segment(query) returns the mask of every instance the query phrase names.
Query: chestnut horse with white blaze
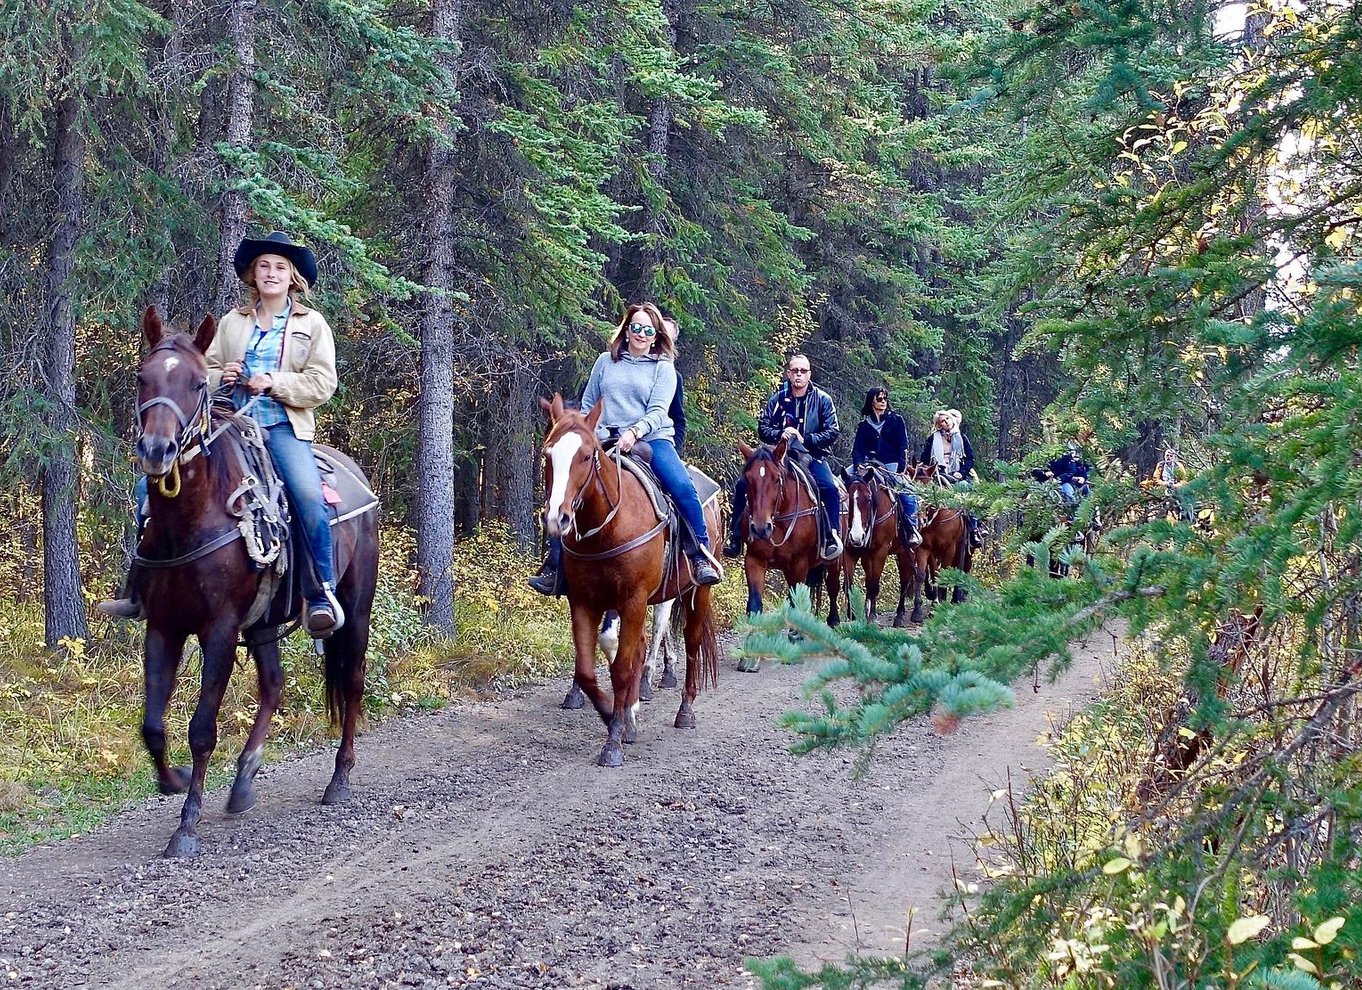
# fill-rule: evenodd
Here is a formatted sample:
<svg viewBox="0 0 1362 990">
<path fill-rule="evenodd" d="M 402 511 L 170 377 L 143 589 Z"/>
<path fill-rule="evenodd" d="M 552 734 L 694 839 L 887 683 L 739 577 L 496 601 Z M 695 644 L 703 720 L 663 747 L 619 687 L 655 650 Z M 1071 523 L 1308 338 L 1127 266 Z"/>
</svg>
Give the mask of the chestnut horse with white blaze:
<svg viewBox="0 0 1362 990">
<path fill-rule="evenodd" d="M 674 727 L 695 728 L 694 702 L 701 687 L 718 682 L 718 647 L 708 586 L 695 586 L 672 521 L 660 519 L 642 482 L 618 461 L 619 453 L 604 450 L 595 432 L 604 407 L 599 404 L 587 415 L 565 408 L 561 395 L 555 394 L 552 401 L 539 400 L 550 421 L 543 448 L 546 500 L 544 515 L 547 534 L 563 539 L 563 569 L 571 615 L 575 655 L 575 681 L 607 726 L 607 740 L 596 762 L 603 766 L 621 766 L 624 744 L 637 739 L 636 717 L 645 652 L 644 631 L 648 606 L 674 599 L 681 611 L 686 647 L 685 683 Z M 608 699 L 596 681 L 596 654 L 601 619 L 609 608 L 619 612 L 619 646 L 609 666 L 613 696 Z M 717 511 L 711 502 L 704 510 L 711 545 L 720 535 Z"/>
<path fill-rule="evenodd" d="M 865 571 L 867 616 L 873 622 L 877 614 L 877 603 L 883 571 L 889 555 L 893 553 L 897 557 L 900 587 L 894 627 L 904 626 L 906 602 L 913 569 L 912 550 L 902 542 L 895 496 L 880 476 L 880 470 L 869 466 L 856 475 L 847 487 L 847 529 L 844 554 L 845 586 L 849 602 L 856 567 L 859 562 Z"/>
</svg>

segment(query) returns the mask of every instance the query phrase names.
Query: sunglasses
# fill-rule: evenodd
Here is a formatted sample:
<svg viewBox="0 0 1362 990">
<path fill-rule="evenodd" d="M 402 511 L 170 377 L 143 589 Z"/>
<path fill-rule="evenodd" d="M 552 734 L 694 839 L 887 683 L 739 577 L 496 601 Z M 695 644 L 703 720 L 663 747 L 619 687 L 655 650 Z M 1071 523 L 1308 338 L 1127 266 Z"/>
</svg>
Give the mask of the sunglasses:
<svg viewBox="0 0 1362 990">
<path fill-rule="evenodd" d="M 638 334 L 650 339 L 656 335 L 656 329 L 650 325 L 638 323 L 630 323 L 627 327 L 628 332 Z"/>
<path fill-rule="evenodd" d="M 790 369 L 789 373 L 793 375 L 803 375 L 810 374 L 810 369 Z"/>
<path fill-rule="evenodd" d="M 873 397 L 873 402 L 887 402 L 887 395 L 877 395 Z"/>
</svg>

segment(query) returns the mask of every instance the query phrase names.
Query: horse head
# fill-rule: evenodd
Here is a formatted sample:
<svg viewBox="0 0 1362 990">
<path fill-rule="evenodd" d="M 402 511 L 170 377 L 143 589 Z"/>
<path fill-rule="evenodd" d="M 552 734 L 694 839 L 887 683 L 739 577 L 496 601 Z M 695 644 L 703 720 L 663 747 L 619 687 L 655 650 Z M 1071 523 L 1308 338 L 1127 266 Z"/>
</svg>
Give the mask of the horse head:
<svg viewBox="0 0 1362 990">
<path fill-rule="evenodd" d="M 749 539 L 770 539 L 774 531 L 775 520 L 779 514 L 785 491 L 785 456 L 788 449 L 787 441 L 783 439 L 773 448 L 763 445 L 754 449 L 739 441 L 738 448 L 746 460 L 743 475 L 748 487 L 747 508 L 749 519 Z"/>
<path fill-rule="evenodd" d="M 601 446 L 595 432 L 603 410 L 603 404 L 598 403 L 588 415 L 565 407 L 561 394 L 555 393 L 552 401 L 540 397 L 540 404 L 549 419 L 549 429 L 543 447 L 545 489 L 547 496 L 544 512 L 546 534 L 552 537 L 561 537 L 573 528 L 576 513 L 592 480 L 599 478 Z"/>
<path fill-rule="evenodd" d="M 144 313 L 141 326 L 149 349 L 138 371 L 138 400 L 137 411 L 139 434 L 135 449 L 141 471 L 154 478 L 166 476 L 183 452 L 206 428 L 209 409 L 207 386 L 207 366 L 204 355 L 217 330 L 216 320 L 206 316 L 192 339 L 186 334 L 167 334 L 156 308 L 152 305 Z"/>
<path fill-rule="evenodd" d="M 875 473 L 864 469 L 852 477 L 847 487 L 847 507 L 848 519 L 847 542 L 849 546 L 863 549 L 869 546 L 874 530 L 879 508 L 877 487 L 874 483 Z"/>
</svg>

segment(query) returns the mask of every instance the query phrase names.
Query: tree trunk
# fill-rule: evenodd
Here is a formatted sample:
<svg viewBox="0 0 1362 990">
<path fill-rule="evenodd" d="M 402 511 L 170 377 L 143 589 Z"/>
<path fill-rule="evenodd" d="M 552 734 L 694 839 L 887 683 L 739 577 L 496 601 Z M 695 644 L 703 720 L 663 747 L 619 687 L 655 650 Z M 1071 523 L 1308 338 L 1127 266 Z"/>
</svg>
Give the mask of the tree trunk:
<svg viewBox="0 0 1362 990">
<path fill-rule="evenodd" d="M 235 150 L 250 149 L 254 106 L 254 75 L 256 71 L 255 36 L 256 0 L 232 0 L 229 10 L 229 38 L 232 48 L 234 67 L 228 77 L 226 99 L 227 111 L 225 142 Z M 234 190 L 224 190 L 219 204 L 220 240 L 217 276 L 219 280 L 214 312 L 220 315 L 236 305 L 240 294 L 232 263 L 235 251 L 246 234 L 247 204 L 244 194 Z M 228 166 L 228 175 L 235 174 L 235 167 Z"/>
<path fill-rule="evenodd" d="M 650 183 L 660 190 L 665 190 L 667 177 L 670 133 L 673 117 L 672 104 L 665 98 L 659 98 L 652 102 L 648 118 L 647 157 L 645 167 Z M 643 228 L 647 237 L 638 278 L 638 290 L 650 297 L 656 295 L 655 280 L 663 260 L 664 233 L 661 212 L 655 204 L 654 197 L 644 194 L 643 199 Z M 663 9 L 667 18 L 666 39 L 669 49 L 675 52 L 678 37 L 677 24 L 679 13 L 676 0 L 664 0 Z"/>
<path fill-rule="evenodd" d="M 430 602 L 426 623 L 450 635 L 455 631 L 453 597 L 454 496 L 454 453 L 453 448 L 455 315 L 449 293 L 454 290 L 455 262 L 454 193 L 456 175 L 453 148 L 453 121 L 441 124 L 441 139 L 431 139 L 427 151 L 426 284 L 430 290 L 426 294 L 421 326 L 420 395 L 418 406 L 418 472 L 422 481 L 417 498 L 417 551 L 420 594 Z M 459 38 L 461 0 L 437 0 L 433 5 L 433 37 L 454 46 Z M 441 53 L 440 66 L 453 86 L 457 67 L 453 50 Z"/>
<path fill-rule="evenodd" d="M 79 125 L 80 96 L 72 93 L 59 100 L 53 134 L 53 184 L 55 213 L 49 254 L 44 368 L 45 390 L 56 440 L 47 452 L 40 471 L 43 530 L 45 633 L 47 647 L 54 648 L 62 638 L 85 639 L 89 634 L 82 591 L 77 538 L 77 482 L 75 384 L 76 323 L 73 303 L 75 250 L 83 213 L 85 140 Z"/>
</svg>

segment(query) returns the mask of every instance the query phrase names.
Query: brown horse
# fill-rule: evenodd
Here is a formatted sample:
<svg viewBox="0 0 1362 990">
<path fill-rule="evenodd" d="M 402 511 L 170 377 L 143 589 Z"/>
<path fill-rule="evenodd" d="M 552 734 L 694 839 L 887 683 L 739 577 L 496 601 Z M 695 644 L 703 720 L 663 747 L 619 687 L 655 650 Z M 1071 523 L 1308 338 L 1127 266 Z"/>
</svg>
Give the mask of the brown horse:
<svg viewBox="0 0 1362 990">
<path fill-rule="evenodd" d="M 762 597 L 767 571 L 773 568 L 783 573 L 788 589 L 805 582 L 816 590 L 819 580 L 824 581 L 830 605 L 827 622 L 831 627 L 840 624 L 839 604 L 841 577 L 841 559 L 825 562 L 821 559 L 818 515 L 821 511 L 803 482 L 786 461 L 787 443 L 783 440 L 774 447 L 763 445 L 754 449 L 739 441 L 738 448 L 746 460 L 743 473 L 748 489 L 747 505 L 744 515 L 746 525 L 739 524 L 746 546 L 744 563 L 748 592 L 748 615 L 762 612 Z"/>
<path fill-rule="evenodd" d="M 218 327 L 209 316 L 194 335 L 167 335 L 154 306 L 143 315 L 143 331 L 149 350 L 139 370 L 137 461 L 150 480 L 149 514 L 138 552 L 138 593 L 146 609 L 144 741 L 154 764 L 159 788 L 164 795 L 188 790 L 180 822 L 165 851 L 166 856 L 193 856 L 201 849 L 198 834 L 206 769 L 217 742 L 218 713 L 235 664 L 238 639 L 271 570 L 256 567 L 228 504 L 245 478 L 236 419 L 210 411 L 205 353 Z M 370 618 L 378 563 L 376 512 L 366 511 L 332 527 L 336 548 L 337 597 L 346 613 L 346 624 L 325 642 L 325 694 L 333 724 L 340 723 L 342 734 L 333 775 L 321 800 L 329 805 L 349 798 L 349 771 L 353 767 L 356 721 L 362 706 Z M 246 644 L 256 663 L 259 685 L 258 713 L 239 758 L 227 807 L 228 813 L 243 813 L 255 804 L 253 779 L 260 766 L 264 740 L 283 687 L 278 627 L 256 625 L 244 630 Z M 197 635 L 203 656 L 200 695 L 188 729 L 193 769 L 172 767 L 167 759 L 164 713 L 172 694 L 187 638 Z M 359 469 L 340 454 L 327 452 L 362 479 Z M 296 616 L 300 602 L 285 602 Z"/>
<path fill-rule="evenodd" d="M 885 484 L 881 468 L 867 467 L 856 474 L 847 489 L 847 528 L 843 561 L 845 590 L 849 601 L 857 564 L 861 564 L 865 572 L 867 613 L 870 620 L 875 620 L 883 570 L 889 556 L 892 552 L 898 560 L 899 580 L 899 596 L 894 622 L 895 627 L 904 626 L 906 603 L 913 567 L 911 549 L 901 542 L 895 494 Z"/>
<path fill-rule="evenodd" d="M 681 611 L 687 655 L 685 682 L 675 728 L 695 728 L 694 702 L 701 687 L 718 682 L 718 648 L 708 586 L 696 586 L 671 522 L 660 519 L 642 483 L 600 445 L 595 430 L 604 407 L 599 404 L 587 415 L 565 408 L 560 394 L 540 403 L 550 419 L 543 450 L 546 493 L 545 526 L 549 535 L 563 538 L 563 568 L 572 620 L 575 655 L 575 681 L 607 726 L 607 741 L 596 762 L 605 767 L 623 763 L 623 745 L 637 739 L 636 714 L 644 665 L 644 629 L 648 605 L 676 599 Z M 619 612 L 619 646 L 609 666 L 613 697 L 608 699 L 597 684 L 595 657 L 602 618 L 609 608 Z M 712 502 L 704 511 L 711 546 L 719 535 L 719 520 Z"/>
<path fill-rule="evenodd" d="M 967 573 L 972 570 L 972 553 L 969 544 L 965 510 L 924 504 L 920 529 L 922 543 L 911 554 L 911 583 L 914 607 L 909 620 L 918 625 L 926 619 L 923 604 L 924 589 L 929 600 L 945 601 L 945 591 L 936 585 L 938 575 L 944 569 L 955 568 Z M 904 473 L 911 479 L 921 483 L 931 483 L 948 487 L 933 465 L 913 465 Z M 953 592 L 952 601 L 959 603 L 965 600 L 965 590 L 957 585 Z"/>
</svg>

